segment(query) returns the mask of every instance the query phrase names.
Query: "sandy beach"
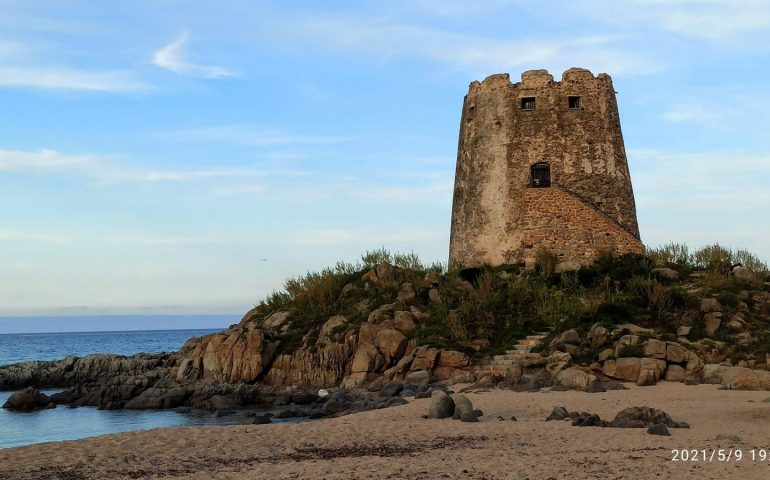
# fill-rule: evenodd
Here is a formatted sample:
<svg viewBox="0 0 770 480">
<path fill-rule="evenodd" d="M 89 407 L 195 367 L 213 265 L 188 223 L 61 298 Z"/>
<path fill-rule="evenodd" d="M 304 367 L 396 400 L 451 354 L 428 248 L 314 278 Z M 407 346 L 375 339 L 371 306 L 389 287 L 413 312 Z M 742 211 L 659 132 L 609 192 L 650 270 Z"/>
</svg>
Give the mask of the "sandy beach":
<svg viewBox="0 0 770 480">
<path fill-rule="evenodd" d="M 446 478 L 501 479 L 592 478 L 770 478 L 770 460 L 751 459 L 751 449 L 770 449 L 770 405 L 767 392 L 721 391 L 714 385 L 689 386 L 663 382 L 653 387 L 638 387 L 593 394 L 575 391 L 518 393 L 501 389 L 468 394 L 475 407 L 484 410 L 480 423 L 424 419 L 430 399 L 414 400 L 408 405 L 292 425 L 251 425 L 220 427 L 187 427 L 134 432 L 59 443 L 48 443 L 0 451 L 0 479 L 112 479 L 135 478 L 237 479 L 319 479 Z M 650 435 L 645 430 L 571 426 L 569 421 L 543 421 L 555 405 L 595 413 L 610 421 L 620 409 L 636 405 L 646 405 L 666 410 L 675 420 L 689 422 L 691 429 L 672 429 L 669 437 Z M 743 460 L 672 462 L 672 449 L 694 449 L 710 451 L 721 448 L 742 450 Z M 720 435 L 738 436 L 740 441 L 716 438 Z"/>
</svg>

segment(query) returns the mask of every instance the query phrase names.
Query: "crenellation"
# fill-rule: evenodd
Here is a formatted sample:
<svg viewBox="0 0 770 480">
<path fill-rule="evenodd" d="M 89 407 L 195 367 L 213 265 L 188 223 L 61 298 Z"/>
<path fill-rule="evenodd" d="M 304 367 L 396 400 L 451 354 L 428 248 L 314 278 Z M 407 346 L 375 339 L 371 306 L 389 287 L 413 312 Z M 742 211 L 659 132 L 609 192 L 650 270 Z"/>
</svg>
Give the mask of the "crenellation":
<svg viewBox="0 0 770 480">
<path fill-rule="evenodd" d="M 473 266 L 526 261 L 533 247 L 547 246 L 560 254 L 566 261 L 589 261 L 599 250 L 615 246 L 618 251 L 641 250 L 633 194 L 612 81 L 606 73 L 595 76 L 587 69 L 573 68 L 562 73 L 562 82 L 556 82 L 546 70 L 533 70 L 522 73 L 520 83 L 511 83 L 508 74 L 491 75 L 481 83 L 473 82 L 465 99 L 459 140 L 450 247 L 450 265 Z M 532 188 L 531 167 L 536 164 L 546 164 L 549 170 L 552 188 Z M 601 236 L 592 225 L 615 225 Z M 575 201 L 592 211 L 593 216 L 575 208 Z M 544 202 L 534 207 L 530 200 L 533 196 Z M 592 223 L 579 229 L 575 220 Z M 556 224 L 543 227 L 543 217 Z M 554 198 L 560 198 L 563 207 L 554 206 Z M 536 192 L 549 189 L 552 195 Z M 625 236 L 618 234 L 617 229 L 624 230 Z"/>
</svg>

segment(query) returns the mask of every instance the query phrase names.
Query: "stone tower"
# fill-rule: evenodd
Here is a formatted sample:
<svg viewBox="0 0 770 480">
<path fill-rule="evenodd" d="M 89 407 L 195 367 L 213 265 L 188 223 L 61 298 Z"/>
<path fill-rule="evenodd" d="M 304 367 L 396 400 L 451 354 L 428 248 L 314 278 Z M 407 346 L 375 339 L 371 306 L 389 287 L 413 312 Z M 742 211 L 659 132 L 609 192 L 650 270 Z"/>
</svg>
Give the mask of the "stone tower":
<svg viewBox="0 0 770 480">
<path fill-rule="evenodd" d="M 460 131 L 453 203 L 449 266 L 467 268 L 523 262 L 531 268 L 538 248 L 545 248 L 556 254 L 565 265 L 590 264 L 602 250 L 613 250 L 619 254 L 642 251 L 631 181 L 622 136 L 615 94 L 610 76 L 600 73 L 596 78 L 589 70 L 574 68 L 565 71 L 559 83 L 545 70 L 524 71 L 521 83 L 511 83 L 508 74 L 491 75 L 482 82 L 472 81 L 464 101 Z"/>
</svg>

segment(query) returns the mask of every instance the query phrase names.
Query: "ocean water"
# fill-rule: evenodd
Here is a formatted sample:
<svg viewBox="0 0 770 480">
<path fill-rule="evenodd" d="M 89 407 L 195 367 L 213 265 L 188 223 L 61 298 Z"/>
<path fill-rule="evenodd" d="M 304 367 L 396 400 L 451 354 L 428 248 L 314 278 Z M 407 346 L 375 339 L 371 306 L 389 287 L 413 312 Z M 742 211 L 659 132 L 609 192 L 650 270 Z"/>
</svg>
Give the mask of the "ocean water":
<svg viewBox="0 0 770 480">
<path fill-rule="evenodd" d="M 69 355 L 82 356 L 94 353 L 109 353 L 127 355 L 143 352 L 154 353 L 176 351 L 190 338 L 206 335 L 223 329 L 194 329 L 192 330 L 161 330 L 85 332 L 0 334 L 0 365 L 4 365 L 31 360 L 57 360 Z"/>
<path fill-rule="evenodd" d="M 244 423 L 243 415 L 215 417 L 208 412 L 179 413 L 175 411 L 157 411 L 99 410 L 94 407 L 69 408 L 64 405 L 56 408 L 29 412 L 14 412 L 0 408 L 0 448 L 7 448 L 43 442 L 70 440 L 99 435 L 145 429 L 191 425 L 220 425 Z M 184 330 L 64 333 L 0 334 L 0 365 L 29 360 L 50 360 L 62 358 L 68 355 L 82 356 L 91 353 L 113 353 L 129 355 L 141 352 L 176 351 L 191 337 L 204 335 L 222 329 Z M 6 401 L 12 392 L 0 391 L 0 406 Z M 45 393 L 53 393 L 58 390 L 46 390 Z"/>
</svg>

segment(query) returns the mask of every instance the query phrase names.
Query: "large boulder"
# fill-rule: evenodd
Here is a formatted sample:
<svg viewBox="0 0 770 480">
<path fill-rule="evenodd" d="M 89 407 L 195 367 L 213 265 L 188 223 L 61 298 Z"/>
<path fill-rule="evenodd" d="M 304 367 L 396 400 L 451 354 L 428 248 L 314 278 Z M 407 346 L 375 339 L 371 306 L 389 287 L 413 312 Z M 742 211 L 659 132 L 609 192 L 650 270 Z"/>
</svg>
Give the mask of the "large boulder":
<svg viewBox="0 0 770 480">
<path fill-rule="evenodd" d="M 673 421 L 669 415 L 665 411 L 645 406 L 638 406 L 634 407 L 629 407 L 619 412 L 609 426 L 620 428 L 639 428 L 648 427 L 658 424 L 662 424 L 672 428 L 679 428 L 686 425 Z"/>
<path fill-rule="evenodd" d="M 556 376 L 556 381 L 561 385 L 574 389 L 585 389 L 590 385 L 597 380 L 596 376 L 580 369 L 573 367 L 572 367 L 559 371 Z"/>
<path fill-rule="evenodd" d="M 5 403 L 2 408 L 19 411 L 30 411 L 48 407 L 51 403 L 49 397 L 31 386 L 20 391 L 14 392 Z"/>
<path fill-rule="evenodd" d="M 222 380 L 232 383 L 252 383 L 260 376 L 273 359 L 277 348 L 278 344 L 267 340 L 262 330 L 250 322 L 245 325 L 236 325 L 222 332 L 203 337 L 195 342 L 193 347 L 186 357 L 191 359 L 190 365 L 196 370 L 199 377 L 214 380 Z"/>
<path fill-rule="evenodd" d="M 453 416 L 455 409 L 455 404 L 453 399 L 445 392 L 441 390 L 434 390 L 431 394 L 431 401 L 428 413 L 428 417 L 434 419 L 440 419 L 449 418 Z"/>
<path fill-rule="evenodd" d="M 721 325 L 721 320 L 722 314 L 718 312 L 712 312 L 704 315 L 704 327 L 708 336 L 714 335 Z"/>
<path fill-rule="evenodd" d="M 469 414 L 473 415 L 473 411 L 474 411 L 472 403 L 465 395 L 461 394 L 456 394 L 453 399 L 455 406 L 453 417 L 455 419 L 461 419 L 463 415 Z"/>
<path fill-rule="evenodd" d="M 667 346 L 665 342 L 655 339 L 649 339 L 646 343 L 644 349 L 644 353 L 645 357 L 660 359 L 666 359 L 667 353 Z"/>
</svg>

